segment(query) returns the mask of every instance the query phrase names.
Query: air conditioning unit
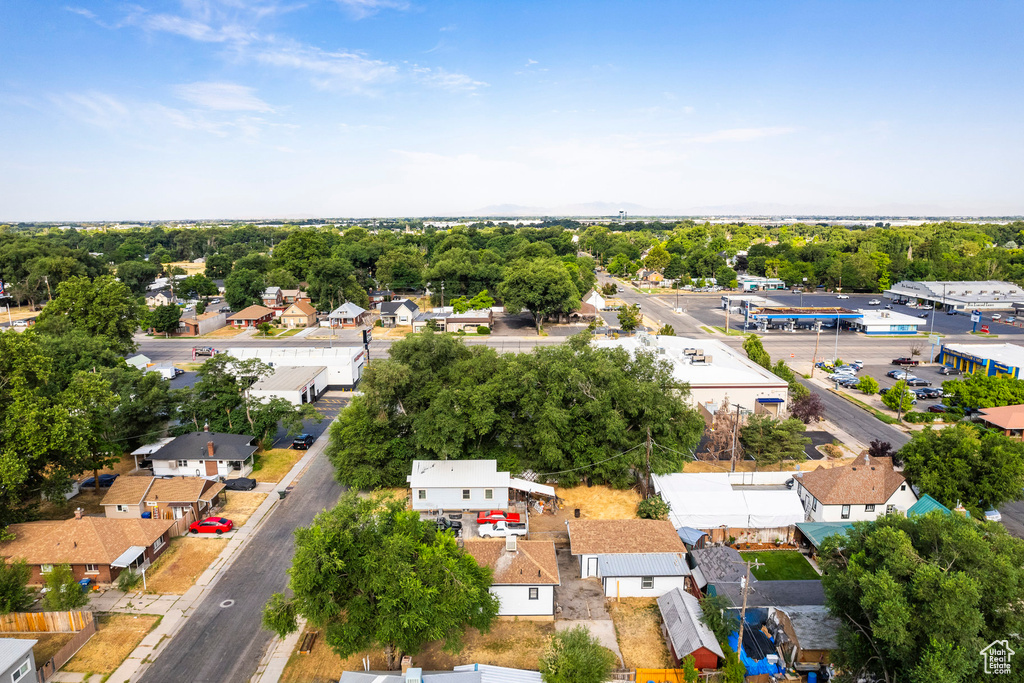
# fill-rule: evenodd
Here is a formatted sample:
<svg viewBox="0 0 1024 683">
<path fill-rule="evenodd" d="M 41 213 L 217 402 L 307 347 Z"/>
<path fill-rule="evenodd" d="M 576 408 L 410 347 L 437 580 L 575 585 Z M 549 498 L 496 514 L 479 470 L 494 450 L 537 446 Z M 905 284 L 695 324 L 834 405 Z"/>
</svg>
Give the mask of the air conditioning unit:
<svg viewBox="0 0 1024 683">
<path fill-rule="evenodd" d="M 513 535 L 508 535 L 505 539 L 505 548 L 506 552 L 514 553 L 517 552 L 517 536 Z"/>
</svg>

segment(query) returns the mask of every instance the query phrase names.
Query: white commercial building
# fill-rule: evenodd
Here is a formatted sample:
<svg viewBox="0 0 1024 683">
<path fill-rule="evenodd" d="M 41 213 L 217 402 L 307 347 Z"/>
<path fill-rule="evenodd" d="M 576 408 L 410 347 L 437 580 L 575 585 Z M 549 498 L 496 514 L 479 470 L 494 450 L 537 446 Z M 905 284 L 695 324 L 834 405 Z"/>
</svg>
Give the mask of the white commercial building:
<svg viewBox="0 0 1024 683">
<path fill-rule="evenodd" d="M 862 332 L 867 335 L 912 335 L 917 334 L 921 325 L 926 324 L 927 320 L 886 309 L 857 309 L 861 316 L 857 319 L 852 319 L 850 323 L 852 329 Z"/>
<path fill-rule="evenodd" d="M 756 414 L 781 415 L 788 404 L 788 383 L 718 340 L 652 335 L 639 332 L 635 337 L 622 337 L 618 339 L 597 339 L 592 343 L 599 348 L 620 347 L 632 353 L 641 352 L 652 353 L 672 364 L 674 378 L 689 385 L 688 401 L 695 406 L 702 406 L 712 415 L 726 400 Z"/>
<path fill-rule="evenodd" d="M 787 288 L 786 283 L 782 279 L 750 275 L 739 275 L 737 278 L 738 286 L 741 291 L 766 291 L 783 290 Z"/>
<path fill-rule="evenodd" d="M 1000 310 L 1009 310 L 1014 308 L 1014 303 L 1024 302 L 1024 290 L 1018 285 L 1008 282 L 990 281 L 901 281 L 883 292 L 888 299 L 906 299 L 915 300 L 920 303 L 938 304 L 945 309 L 953 309 L 966 312 L 983 309 Z"/>
<path fill-rule="evenodd" d="M 268 401 L 273 398 L 282 398 L 297 406 L 306 403 L 313 403 L 326 391 L 328 369 L 324 366 L 275 366 L 273 374 L 258 381 L 249 389 L 249 394 L 262 401 Z"/>
<path fill-rule="evenodd" d="M 241 360 L 253 358 L 257 358 L 273 366 L 300 366 L 327 367 L 326 389 L 352 389 L 359 383 L 366 360 L 363 346 L 349 347 L 336 346 L 332 348 L 314 347 L 242 347 L 227 349 L 226 353 Z"/>
</svg>

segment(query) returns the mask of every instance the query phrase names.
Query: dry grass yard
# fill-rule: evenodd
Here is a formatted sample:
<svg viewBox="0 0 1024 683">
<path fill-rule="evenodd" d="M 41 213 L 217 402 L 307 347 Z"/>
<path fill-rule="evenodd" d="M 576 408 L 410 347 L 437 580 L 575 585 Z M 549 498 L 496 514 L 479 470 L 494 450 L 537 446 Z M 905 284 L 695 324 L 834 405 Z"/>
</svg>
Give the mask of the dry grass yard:
<svg viewBox="0 0 1024 683">
<path fill-rule="evenodd" d="M 138 645 L 145 636 L 159 623 L 161 617 L 153 615 L 105 614 L 97 617 L 97 632 L 61 670 L 70 672 L 98 674 L 104 676 L 113 673 Z"/>
<path fill-rule="evenodd" d="M 171 594 L 180 595 L 185 593 L 227 545 L 228 539 L 179 537 L 171 540 L 169 547 L 146 572 L 147 592 L 154 594 Z"/>
<path fill-rule="evenodd" d="M 636 507 L 641 498 L 638 492 L 632 489 L 621 490 L 599 485 L 589 487 L 582 485 L 572 488 L 557 488 L 556 493 L 561 500 L 560 505 L 562 512 L 568 512 L 571 517 L 577 507 L 581 510 L 581 519 L 632 519 L 636 517 Z"/>
<path fill-rule="evenodd" d="M 655 598 L 624 598 L 617 602 L 613 600 L 608 602 L 608 608 L 615 626 L 617 639 L 626 668 L 644 667 L 649 668 L 671 668 L 673 664 L 661 631 L 662 620 Z"/>
<path fill-rule="evenodd" d="M 256 481 L 276 483 L 281 480 L 301 457 L 305 455 L 306 451 L 287 448 L 279 448 L 265 451 L 257 455 L 259 466 L 251 475 Z"/>
<path fill-rule="evenodd" d="M 707 461 L 698 460 L 684 463 L 683 473 L 728 473 L 730 469 L 729 461 Z M 853 461 L 853 457 L 833 460 L 825 459 L 815 461 L 810 459 L 800 464 L 800 471 L 805 472 L 819 468 L 828 468 L 837 467 L 849 464 Z M 751 461 L 744 461 L 736 464 L 736 472 L 753 472 L 755 463 Z M 794 462 L 784 463 L 785 471 L 796 471 Z M 766 471 L 780 471 L 774 468 Z"/>
<path fill-rule="evenodd" d="M 246 523 L 267 496 L 266 492 L 262 493 L 243 491 L 225 491 L 226 502 L 224 508 L 217 514 L 232 520 L 237 528 Z"/>
<path fill-rule="evenodd" d="M 73 633 L 4 633 L 3 637 L 7 638 L 22 639 L 29 639 L 38 641 L 33 647 L 33 651 L 37 666 L 40 666 L 51 658 L 66 644 L 70 641 L 75 634 Z"/>
</svg>

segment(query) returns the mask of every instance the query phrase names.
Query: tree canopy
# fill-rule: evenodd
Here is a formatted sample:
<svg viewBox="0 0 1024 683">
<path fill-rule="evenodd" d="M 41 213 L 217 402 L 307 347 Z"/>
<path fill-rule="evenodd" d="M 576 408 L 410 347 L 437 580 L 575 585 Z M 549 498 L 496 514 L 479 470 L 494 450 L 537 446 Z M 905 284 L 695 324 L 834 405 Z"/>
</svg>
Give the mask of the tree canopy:
<svg viewBox="0 0 1024 683">
<path fill-rule="evenodd" d="M 1024 380 L 1007 377 L 997 377 L 980 374 L 973 374 L 961 379 L 947 380 L 942 384 L 944 393 L 951 394 L 951 403 L 954 405 L 973 408 L 985 408 L 1024 404 Z"/>
<path fill-rule="evenodd" d="M 84 276 L 73 277 L 61 283 L 57 289 L 57 295 L 39 315 L 38 324 L 41 329 L 50 334 L 58 334 L 69 328 L 80 330 L 90 335 L 106 337 L 122 354 L 134 351 L 136 347 L 133 336 L 140 323 L 140 311 L 128 286 L 108 274 L 91 280 Z"/>
<path fill-rule="evenodd" d="M 577 291 L 564 264 L 558 260 L 552 259 L 522 259 L 511 264 L 505 269 L 505 275 L 499 290 L 504 301 L 506 311 L 513 314 L 525 309 L 533 315 L 538 333 L 540 332 L 544 318 L 550 315 L 567 314 L 579 307 L 581 292 Z"/>
<path fill-rule="evenodd" d="M 751 415 L 744 426 L 740 429 L 738 438 L 744 449 L 745 454 L 754 460 L 756 467 L 765 467 L 782 463 L 786 461 L 803 462 L 807 457 L 805 449 L 811 442 L 809 438 L 803 436 L 806 426 L 800 419 L 792 418 L 785 420 L 778 420 L 768 414 Z"/>
</svg>

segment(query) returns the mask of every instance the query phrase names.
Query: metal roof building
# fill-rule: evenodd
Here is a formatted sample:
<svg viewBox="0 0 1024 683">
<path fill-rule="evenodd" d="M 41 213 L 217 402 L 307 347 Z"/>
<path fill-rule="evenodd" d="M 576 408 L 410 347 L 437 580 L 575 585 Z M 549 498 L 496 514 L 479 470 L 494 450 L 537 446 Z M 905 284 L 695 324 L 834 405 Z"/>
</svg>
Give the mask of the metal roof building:
<svg viewBox="0 0 1024 683">
<path fill-rule="evenodd" d="M 599 573 L 603 577 L 660 576 L 686 576 L 692 573 L 686 560 L 685 553 L 651 553 L 647 554 L 608 554 L 598 556 Z"/>
</svg>

